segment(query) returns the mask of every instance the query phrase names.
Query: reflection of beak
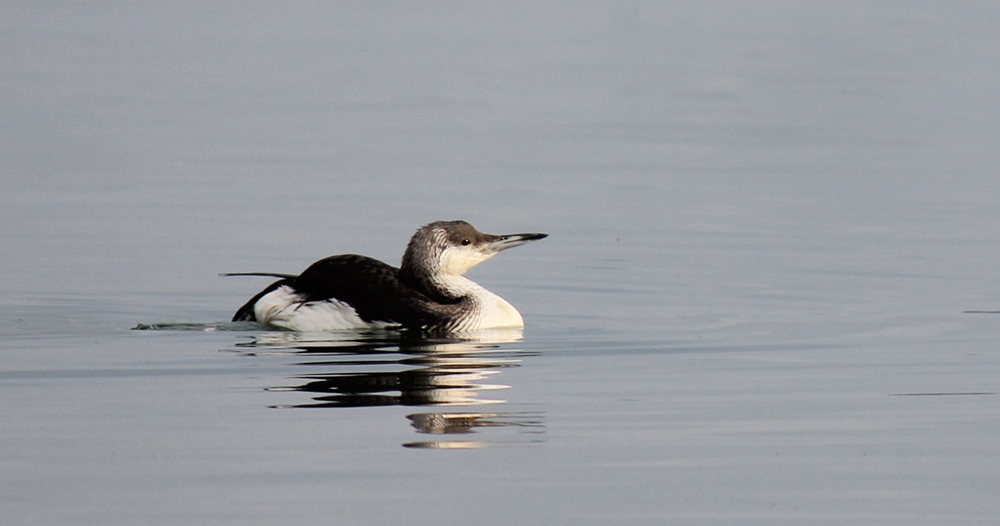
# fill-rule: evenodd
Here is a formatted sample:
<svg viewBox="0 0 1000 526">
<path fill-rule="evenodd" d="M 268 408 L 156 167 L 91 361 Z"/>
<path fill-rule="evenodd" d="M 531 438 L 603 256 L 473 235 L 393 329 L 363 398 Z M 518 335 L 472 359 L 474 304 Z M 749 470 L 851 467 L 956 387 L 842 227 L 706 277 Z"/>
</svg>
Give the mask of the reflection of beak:
<svg viewBox="0 0 1000 526">
<path fill-rule="evenodd" d="M 488 249 L 492 252 L 498 252 L 510 248 L 516 247 L 527 243 L 533 241 L 545 238 L 548 234 L 540 233 L 522 233 L 516 234 L 495 236 L 492 242 L 488 245 Z"/>
</svg>

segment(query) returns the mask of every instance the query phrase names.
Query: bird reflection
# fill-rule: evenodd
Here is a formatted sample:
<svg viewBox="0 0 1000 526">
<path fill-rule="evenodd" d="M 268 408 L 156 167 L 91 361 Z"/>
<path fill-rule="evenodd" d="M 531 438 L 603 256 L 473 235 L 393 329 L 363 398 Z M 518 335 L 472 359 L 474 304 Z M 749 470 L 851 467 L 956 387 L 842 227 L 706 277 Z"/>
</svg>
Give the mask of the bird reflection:
<svg viewBox="0 0 1000 526">
<path fill-rule="evenodd" d="M 252 341 L 238 345 L 239 352 L 249 356 L 294 356 L 297 361 L 293 365 L 311 371 L 295 375 L 296 382 L 291 385 L 269 387 L 267 391 L 309 393 L 309 402 L 270 406 L 276 408 L 348 408 L 386 406 L 468 407 L 504 404 L 505 400 L 498 398 L 499 392 L 510 387 L 492 381 L 505 368 L 518 367 L 522 358 L 538 354 L 505 348 L 506 344 L 520 341 L 522 329 L 507 329 L 431 339 L 403 334 L 380 333 L 339 335 L 330 333 L 263 333 Z M 417 433 L 435 435 L 469 435 L 482 428 L 513 427 L 532 435 L 541 433 L 544 426 L 540 414 L 527 412 L 417 412 L 406 416 Z M 406 447 L 447 449 L 484 447 L 485 443 L 478 441 L 433 441 L 406 443 Z"/>
<path fill-rule="evenodd" d="M 288 388 L 275 388 L 271 390 L 292 390 L 319 394 L 313 397 L 314 403 L 292 405 L 286 407 L 354 407 L 400 405 L 409 406 L 432 405 L 475 405 L 504 402 L 500 400 L 487 400 L 479 397 L 479 391 L 491 389 L 504 389 L 508 386 L 477 383 L 497 373 L 497 371 L 455 370 L 444 370 L 439 367 L 425 367 L 417 369 L 387 372 L 326 373 L 300 377 L 311 381 L 299 386 Z"/>
</svg>

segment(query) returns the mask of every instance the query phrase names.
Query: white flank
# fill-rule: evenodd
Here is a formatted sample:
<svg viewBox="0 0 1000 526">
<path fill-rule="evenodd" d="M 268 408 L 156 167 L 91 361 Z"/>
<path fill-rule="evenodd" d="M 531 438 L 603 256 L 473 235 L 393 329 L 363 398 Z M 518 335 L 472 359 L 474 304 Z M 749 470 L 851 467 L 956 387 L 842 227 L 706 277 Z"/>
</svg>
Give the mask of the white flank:
<svg viewBox="0 0 1000 526">
<path fill-rule="evenodd" d="M 385 322 L 368 323 L 361 319 L 350 305 L 333 299 L 320 301 L 302 302 L 303 297 L 288 286 L 283 286 L 260 298 L 253 308 L 258 322 L 294 331 L 309 332 L 335 331 L 368 328 L 385 328 L 393 325 Z M 521 314 L 507 301 L 472 281 L 461 276 L 445 275 L 437 284 L 443 288 L 469 297 L 472 301 L 468 311 L 457 323 L 448 329 L 455 331 L 474 331 L 503 328 L 521 328 L 525 325 Z"/>
<path fill-rule="evenodd" d="M 253 309 L 258 322 L 295 331 L 310 332 L 347 330 L 352 329 L 385 327 L 389 325 L 385 323 L 368 323 L 361 319 L 350 305 L 336 300 L 313 301 L 302 303 L 302 296 L 287 286 L 283 286 L 259 299 Z"/>
</svg>

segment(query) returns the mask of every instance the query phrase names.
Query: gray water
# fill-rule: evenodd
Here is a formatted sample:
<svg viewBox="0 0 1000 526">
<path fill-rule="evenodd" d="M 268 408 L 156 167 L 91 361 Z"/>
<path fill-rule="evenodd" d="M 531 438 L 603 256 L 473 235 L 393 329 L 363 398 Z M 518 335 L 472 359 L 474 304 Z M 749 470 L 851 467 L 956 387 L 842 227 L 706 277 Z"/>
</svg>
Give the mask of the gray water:
<svg viewBox="0 0 1000 526">
<path fill-rule="evenodd" d="M 995 524 L 1000 516 L 1000 353 L 1000 283 L 995 277 L 1000 261 L 1000 7 L 976 2 L 754 3 L 318 3 L 258 4 L 212 2 L 99 6 L 15 3 L 0 8 L 0 171 L 0 513 L 5 524 Z M 550 238 L 503 253 L 468 274 L 521 309 L 527 329 L 460 339 L 401 340 L 390 334 L 292 334 L 224 323 L 267 280 L 218 277 L 225 271 L 295 272 L 332 253 L 362 253 L 396 264 L 412 231 L 431 220 L 460 218 L 490 233 L 546 231 Z"/>
</svg>

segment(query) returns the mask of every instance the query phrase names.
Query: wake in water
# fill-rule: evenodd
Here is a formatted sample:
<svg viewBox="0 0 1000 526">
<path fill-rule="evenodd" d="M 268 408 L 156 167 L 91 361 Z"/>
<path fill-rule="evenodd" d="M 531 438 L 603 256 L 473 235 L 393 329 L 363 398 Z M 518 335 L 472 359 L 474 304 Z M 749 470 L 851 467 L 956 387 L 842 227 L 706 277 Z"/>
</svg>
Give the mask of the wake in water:
<svg viewBox="0 0 1000 526">
<path fill-rule="evenodd" d="M 265 329 L 262 325 L 252 322 L 217 322 L 213 323 L 168 323 L 138 324 L 131 330 L 160 330 L 212 332 L 219 331 L 237 331 L 258 330 Z"/>
<path fill-rule="evenodd" d="M 267 333 L 267 337 L 258 336 L 257 340 L 263 342 L 270 340 L 277 341 L 283 344 L 317 341 L 321 342 L 338 341 L 345 339 L 359 338 L 365 341 L 381 338 L 389 341 L 428 344 L 449 344 L 474 342 L 498 344 L 522 341 L 524 332 L 522 328 L 500 328 L 449 334 L 438 334 L 400 328 L 363 328 L 328 331 L 305 332 L 293 331 L 249 321 L 194 323 L 193 322 L 138 324 L 131 330 L 152 331 L 178 331 L 215 332 L 222 331 Z"/>
</svg>

